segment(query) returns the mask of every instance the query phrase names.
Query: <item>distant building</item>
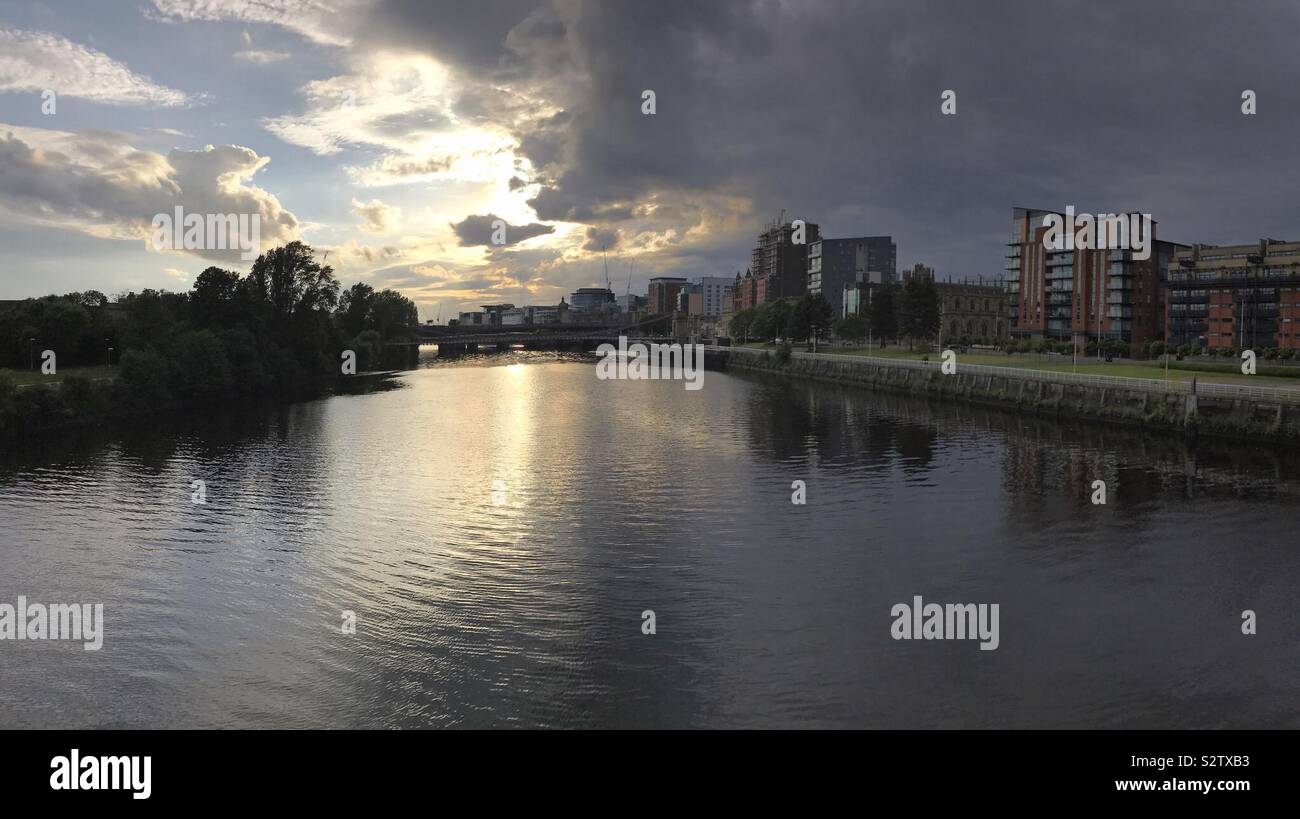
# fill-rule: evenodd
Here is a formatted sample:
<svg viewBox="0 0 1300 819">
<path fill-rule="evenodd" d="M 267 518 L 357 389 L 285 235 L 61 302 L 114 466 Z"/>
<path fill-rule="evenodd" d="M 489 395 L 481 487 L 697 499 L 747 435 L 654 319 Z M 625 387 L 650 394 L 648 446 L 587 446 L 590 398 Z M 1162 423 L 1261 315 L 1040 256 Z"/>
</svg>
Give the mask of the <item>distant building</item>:
<svg viewBox="0 0 1300 819">
<path fill-rule="evenodd" d="M 630 313 L 645 308 L 647 303 L 647 297 L 629 293 L 617 297 L 616 303 L 622 313 Z"/>
<path fill-rule="evenodd" d="M 458 320 L 458 325 L 481 325 L 485 323 L 486 316 L 485 312 L 463 312 L 459 313 Z"/>
<path fill-rule="evenodd" d="M 494 305 L 482 305 L 483 315 L 483 319 L 480 323 L 487 325 L 499 326 L 503 324 L 502 317 L 505 312 L 514 309 L 514 304 L 498 304 Z"/>
<path fill-rule="evenodd" d="M 550 306 L 536 306 L 532 308 L 532 323 L 537 325 L 560 324 L 566 323 L 568 319 L 569 305 L 562 299 L 558 305 Z"/>
<path fill-rule="evenodd" d="M 714 317 L 721 316 L 727 302 L 726 293 L 728 287 L 732 285 L 732 280 L 726 277 L 718 276 L 705 276 L 700 278 L 699 283 L 702 295 L 702 314 Z"/>
<path fill-rule="evenodd" d="M 1175 252 L 1168 274 L 1166 308 L 1166 340 L 1169 344 L 1216 348 L 1300 348 L 1300 242 L 1261 239 L 1257 243 L 1230 246 L 1194 245 Z"/>
<path fill-rule="evenodd" d="M 704 307 L 704 292 L 702 286 L 697 283 L 688 283 L 679 291 L 676 312 L 693 316 L 701 316 L 706 315 Z"/>
<path fill-rule="evenodd" d="M 842 289 L 840 318 L 855 315 L 867 316 L 874 292 L 884 284 L 883 273 L 879 271 L 856 273 L 854 281 L 845 284 Z"/>
<path fill-rule="evenodd" d="M 1007 293 L 1004 283 L 997 281 L 977 281 L 936 282 L 935 286 L 940 299 L 941 331 L 943 339 L 950 340 L 965 338 L 973 341 L 981 339 L 1005 339 L 1008 335 L 1007 304 Z"/>
<path fill-rule="evenodd" d="M 573 309 L 595 312 L 612 308 L 615 304 L 615 298 L 613 292 L 607 288 L 586 287 L 580 288 L 571 295 L 570 304 Z"/>
<path fill-rule="evenodd" d="M 901 283 L 905 283 L 911 278 L 915 276 L 921 276 L 934 281 L 935 273 L 934 269 L 921 263 L 915 263 L 911 269 L 903 272 Z"/>
<path fill-rule="evenodd" d="M 733 313 L 754 307 L 758 304 L 757 297 L 757 281 L 749 268 L 742 277 L 738 271 L 732 285 L 732 299 Z"/>
<path fill-rule="evenodd" d="M 759 235 L 757 244 L 752 253 L 752 269 L 756 282 L 755 305 L 773 300 L 800 297 L 808 290 L 808 247 L 821 239 L 819 225 L 807 222 L 804 227 L 804 243 L 794 244 L 794 229 L 792 221 L 781 224 L 773 224 Z"/>
<path fill-rule="evenodd" d="M 844 286 L 855 284 L 859 274 L 879 273 L 881 282 L 892 282 L 896 280 L 896 246 L 890 236 L 876 236 L 833 239 L 822 239 L 809 245 L 808 254 L 808 292 L 823 295 L 832 306 L 834 315 L 841 316 L 846 315 L 843 303 Z"/>
<path fill-rule="evenodd" d="M 735 289 L 736 285 L 729 283 L 724 290 L 723 301 L 723 310 L 718 320 L 717 325 L 723 334 L 727 334 L 730 321 L 736 312 Z"/>
<path fill-rule="evenodd" d="M 677 304 L 677 295 L 687 283 L 687 279 L 676 277 L 657 277 L 650 280 L 648 287 L 647 308 L 651 314 L 667 314 L 675 311 Z"/>
</svg>

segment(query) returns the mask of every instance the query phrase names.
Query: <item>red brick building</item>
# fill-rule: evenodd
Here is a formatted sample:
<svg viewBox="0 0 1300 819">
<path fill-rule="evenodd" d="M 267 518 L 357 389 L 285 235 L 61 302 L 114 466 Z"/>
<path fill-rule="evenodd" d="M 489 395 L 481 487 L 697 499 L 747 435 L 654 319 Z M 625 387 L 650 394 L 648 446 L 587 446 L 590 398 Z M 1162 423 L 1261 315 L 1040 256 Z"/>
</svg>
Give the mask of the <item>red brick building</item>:
<svg viewBox="0 0 1300 819">
<path fill-rule="evenodd" d="M 1196 245 L 1178 252 L 1169 273 L 1166 326 L 1166 340 L 1170 345 L 1215 348 L 1300 348 L 1300 243 L 1262 239 L 1253 244 L 1229 246 Z"/>
<path fill-rule="evenodd" d="M 1151 253 L 1147 259 L 1135 259 L 1133 249 L 1054 249 L 1046 245 L 1044 218 L 1053 214 L 1065 219 L 1059 212 L 1014 208 L 1006 266 L 1010 292 L 1008 304 L 1011 332 L 1014 337 L 1073 342 L 1080 350 L 1090 340 L 1125 341 L 1136 354 L 1150 341 L 1164 338 L 1165 316 L 1164 292 L 1165 278 L 1175 254 L 1188 246 L 1158 240 L 1154 219 L 1150 223 L 1150 235 L 1145 238 Z M 1098 227 L 1098 244 L 1106 240 L 1105 228 Z"/>
</svg>

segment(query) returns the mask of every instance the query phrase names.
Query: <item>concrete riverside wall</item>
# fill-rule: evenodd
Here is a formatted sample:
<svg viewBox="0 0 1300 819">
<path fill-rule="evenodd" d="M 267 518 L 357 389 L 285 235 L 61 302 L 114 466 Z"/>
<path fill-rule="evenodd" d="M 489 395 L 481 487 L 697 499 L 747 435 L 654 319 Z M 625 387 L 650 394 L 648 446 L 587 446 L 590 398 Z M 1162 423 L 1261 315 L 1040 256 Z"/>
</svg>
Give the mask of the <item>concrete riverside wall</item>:
<svg viewBox="0 0 1300 819">
<path fill-rule="evenodd" d="M 930 365 L 846 355 L 816 355 L 794 352 L 785 364 L 779 363 L 776 352 L 741 348 L 707 348 L 705 355 L 706 369 L 763 371 L 950 400 L 1007 407 L 1036 413 L 1120 422 L 1181 432 L 1189 436 L 1208 435 L 1256 439 L 1263 438 L 1300 442 L 1300 389 L 1294 396 L 1262 397 L 1251 390 L 1236 391 L 1215 384 L 1193 394 L 1185 383 L 1166 384 L 1132 379 L 1096 379 L 1107 383 L 1081 383 L 1068 375 L 1039 372 L 1022 375 L 999 368 L 968 365 L 964 370 L 958 354 L 956 372 L 947 376 L 939 370 L 937 353 Z M 1134 386 L 1114 383 L 1130 380 Z"/>
</svg>

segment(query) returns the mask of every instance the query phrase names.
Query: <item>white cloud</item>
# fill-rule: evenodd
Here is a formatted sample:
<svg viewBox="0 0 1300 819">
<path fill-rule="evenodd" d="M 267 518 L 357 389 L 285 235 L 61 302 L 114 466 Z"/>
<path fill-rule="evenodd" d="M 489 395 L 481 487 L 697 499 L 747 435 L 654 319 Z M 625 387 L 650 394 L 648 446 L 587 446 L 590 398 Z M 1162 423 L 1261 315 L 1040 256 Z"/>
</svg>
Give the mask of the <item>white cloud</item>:
<svg viewBox="0 0 1300 819">
<path fill-rule="evenodd" d="M 251 49 L 247 49 L 242 51 L 237 52 L 233 55 L 236 59 L 260 65 L 270 64 L 283 61 L 289 59 L 290 55 L 289 52 Z"/>
<path fill-rule="evenodd" d="M 364 203 L 354 198 L 351 202 L 353 212 L 363 219 L 363 223 L 359 226 L 361 230 L 371 233 L 381 233 L 386 232 L 395 226 L 395 222 L 400 218 L 400 209 L 385 203 L 377 199 Z"/>
<path fill-rule="evenodd" d="M 173 149 L 165 155 L 133 147 L 124 134 L 100 131 L 75 133 L 0 125 L 0 209 L 7 219 L 70 229 L 105 238 L 143 240 L 147 248 L 153 233 L 152 220 L 158 214 L 172 214 L 178 205 L 188 214 L 257 214 L 263 249 L 298 238 L 298 217 L 283 208 L 275 196 L 249 182 L 270 161 L 248 148 L 234 145 L 209 146 L 197 151 Z M 203 257 L 227 261 L 238 260 L 239 251 L 193 251 Z"/>
<path fill-rule="evenodd" d="M 0 91 L 35 92 L 50 90 L 58 94 L 107 104 L 174 107 L 194 102 L 194 98 L 181 91 L 158 85 L 101 52 L 82 46 L 56 34 L 0 27 Z"/>
<path fill-rule="evenodd" d="M 351 42 L 352 12 L 358 12 L 372 5 L 372 0 L 152 0 L 163 21 L 228 21 L 277 25 L 294 31 L 315 42 L 326 45 L 345 46 Z"/>
</svg>

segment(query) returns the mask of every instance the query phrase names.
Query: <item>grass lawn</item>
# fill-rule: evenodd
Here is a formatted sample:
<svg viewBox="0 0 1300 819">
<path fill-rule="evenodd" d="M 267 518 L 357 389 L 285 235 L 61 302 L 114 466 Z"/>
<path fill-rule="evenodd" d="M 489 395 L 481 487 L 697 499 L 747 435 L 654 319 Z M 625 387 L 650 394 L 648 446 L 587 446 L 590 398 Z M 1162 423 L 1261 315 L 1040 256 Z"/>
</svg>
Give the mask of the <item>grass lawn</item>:
<svg viewBox="0 0 1300 819">
<path fill-rule="evenodd" d="M 44 384 L 58 382 L 68 375 L 75 375 L 90 379 L 116 378 L 118 368 L 100 365 L 87 367 L 58 368 L 56 374 L 44 375 L 39 371 L 4 369 L 0 369 L 0 373 L 12 377 L 18 386 L 23 386 L 34 384 Z"/>
<path fill-rule="evenodd" d="M 1070 357 L 1032 354 L 958 353 L 958 364 L 964 363 L 1060 372 L 1162 380 L 1166 377 L 1165 369 L 1156 361 L 1145 362 L 1118 360 L 1108 363 L 1091 358 L 1074 363 Z M 1218 369 L 1198 370 L 1169 368 L 1168 377 L 1171 381 L 1189 382 L 1194 374 L 1200 383 L 1216 383 L 1292 389 L 1300 389 L 1300 379 L 1259 375 L 1251 376 Z M 919 359 L 924 354 L 907 350 L 906 347 L 893 346 L 884 348 L 820 347 L 818 352 L 886 358 Z M 940 353 L 936 351 L 928 354 L 931 361 L 940 361 Z M 742 346 L 760 348 L 768 346 L 760 342 Z M 806 348 L 798 343 L 793 349 L 800 351 Z M 1184 368 L 1189 366 L 1187 362 L 1180 362 Z"/>
</svg>

